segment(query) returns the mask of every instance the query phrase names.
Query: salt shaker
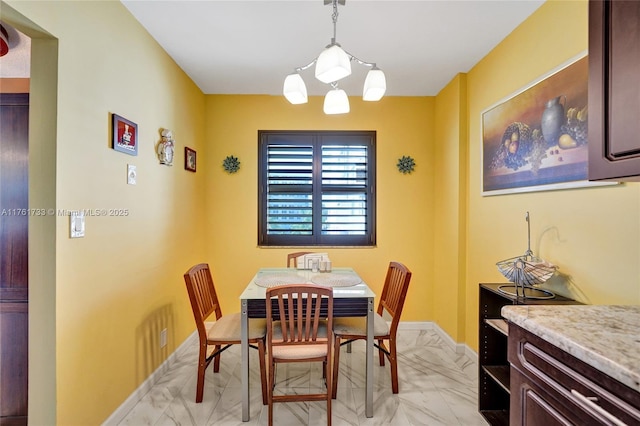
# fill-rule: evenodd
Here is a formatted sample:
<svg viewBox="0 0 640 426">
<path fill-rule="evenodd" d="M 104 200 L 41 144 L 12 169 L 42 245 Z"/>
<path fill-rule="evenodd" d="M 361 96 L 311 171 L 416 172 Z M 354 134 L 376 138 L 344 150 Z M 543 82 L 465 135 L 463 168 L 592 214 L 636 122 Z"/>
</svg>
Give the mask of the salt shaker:
<svg viewBox="0 0 640 426">
<path fill-rule="evenodd" d="M 316 273 L 318 270 L 319 263 L 317 259 L 313 259 L 315 260 L 312 260 L 312 272 Z"/>
</svg>

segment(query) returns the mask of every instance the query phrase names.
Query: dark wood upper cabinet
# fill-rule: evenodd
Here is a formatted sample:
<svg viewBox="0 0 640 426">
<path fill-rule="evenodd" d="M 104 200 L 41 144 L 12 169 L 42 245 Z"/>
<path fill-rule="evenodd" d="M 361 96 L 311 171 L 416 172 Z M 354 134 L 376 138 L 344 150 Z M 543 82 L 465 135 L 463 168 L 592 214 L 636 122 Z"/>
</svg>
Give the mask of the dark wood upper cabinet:
<svg viewBox="0 0 640 426">
<path fill-rule="evenodd" d="M 589 4 L 589 71 L 588 99 L 589 180 L 640 181 L 640 1 L 606 0 L 591 0 Z"/>
</svg>

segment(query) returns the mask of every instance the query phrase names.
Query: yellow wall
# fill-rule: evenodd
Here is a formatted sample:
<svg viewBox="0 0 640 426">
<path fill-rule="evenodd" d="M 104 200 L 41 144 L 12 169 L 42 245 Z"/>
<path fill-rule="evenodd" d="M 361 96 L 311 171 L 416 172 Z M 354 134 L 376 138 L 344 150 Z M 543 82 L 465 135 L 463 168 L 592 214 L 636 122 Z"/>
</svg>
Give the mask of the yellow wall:
<svg viewBox="0 0 640 426">
<path fill-rule="evenodd" d="M 464 321 L 466 312 L 464 308 L 465 284 L 465 270 L 466 172 L 467 129 L 466 108 L 466 74 L 459 74 L 439 93 L 436 99 L 435 120 L 436 124 L 435 151 L 435 173 L 437 180 L 435 187 L 434 220 L 433 224 L 434 234 L 434 275 L 430 282 L 429 300 L 433 302 L 434 310 L 433 320 L 457 342 L 464 342 Z"/>
<path fill-rule="evenodd" d="M 10 1 L 10 6 L 29 20 L 58 40 L 57 110 L 44 112 L 49 117 L 54 116 L 57 124 L 48 129 L 50 145 L 58 147 L 44 162 L 55 169 L 55 205 L 31 206 L 60 209 L 128 209 L 127 217 L 86 217 L 86 237 L 70 240 L 68 216 L 56 216 L 55 258 L 55 300 L 48 301 L 55 309 L 55 347 L 48 347 L 31 335 L 31 353 L 42 351 L 55 357 L 56 394 L 48 396 L 55 402 L 57 424 L 70 425 L 98 424 L 105 420 L 193 330 L 193 320 L 182 278 L 186 264 L 198 262 L 204 250 L 203 221 L 204 173 L 191 174 L 183 169 L 183 147 L 187 145 L 197 150 L 203 147 L 204 96 L 119 2 L 30 2 Z M 138 123 L 140 149 L 136 157 L 116 152 L 110 148 L 110 113 L 116 113 Z M 160 128 L 172 129 L 177 143 L 174 167 L 160 166 L 153 147 L 160 139 Z M 40 409 L 48 402 L 35 399 L 41 384 L 33 376 L 30 385 L 30 421 L 37 423 Z M 127 164 L 137 165 L 138 183 L 135 187 L 126 184 Z M 32 102 L 51 87 L 39 87 L 40 79 L 32 79 Z M 161 350 L 159 346 L 159 331 L 166 326 L 168 330 L 168 346 Z M 31 298 L 38 300 L 39 283 L 31 279 Z M 42 262 L 31 260 L 30 273 L 39 269 Z M 32 125 L 36 126 L 43 119 L 32 112 Z M 39 191 L 37 179 L 30 190 L 35 193 Z M 10 9 L 3 3 L 3 20 Z M 32 320 L 38 322 L 37 311 L 32 313 Z M 56 73 L 54 64 L 48 73 Z"/>
<path fill-rule="evenodd" d="M 553 278 L 552 287 L 559 293 L 569 295 L 591 304 L 640 304 L 640 187 L 635 183 L 613 186 L 485 197 L 481 197 L 481 137 L 480 118 L 483 110 L 587 50 L 588 21 L 587 2 L 548 1 L 468 73 L 469 157 L 468 175 L 466 328 L 466 343 L 477 349 L 478 282 L 505 282 L 494 263 L 524 253 L 527 247 L 526 210 L 531 213 L 531 249 L 539 256 L 558 265 L 562 278 Z"/>
<path fill-rule="evenodd" d="M 434 167 L 433 147 L 434 115 L 434 98 L 387 97 L 378 103 L 364 102 L 357 97 L 350 98 L 351 113 L 343 116 L 327 116 L 322 113 L 322 97 L 312 97 L 306 105 L 292 105 L 280 96 L 239 96 L 209 95 L 206 101 L 206 147 L 204 160 L 207 171 L 207 191 L 215 196 L 207 197 L 205 230 L 208 246 L 204 258 L 213 268 L 214 279 L 220 288 L 219 296 L 226 310 L 238 311 L 239 295 L 259 267 L 286 266 L 286 253 L 295 250 L 283 248 L 257 248 L 257 177 L 258 130 L 377 130 L 377 248 L 362 249 L 326 248 L 334 266 L 353 266 L 378 294 L 389 262 L 393 260 L 405 263 L 414 272 L 403 315 L 405 321 L 419 321 L 431 317 L 431 304 L 428 295 L 432 270 L 433 209 Z M 396 168 L 397 160 L 404 155 L 411 155 L 416 161 L 415 173 L 402 175 Z M 222 162 L 227 155 L 236 155 L 241 163 L 239 172 L 229 175 L 222 169 Z"/>
</svg>

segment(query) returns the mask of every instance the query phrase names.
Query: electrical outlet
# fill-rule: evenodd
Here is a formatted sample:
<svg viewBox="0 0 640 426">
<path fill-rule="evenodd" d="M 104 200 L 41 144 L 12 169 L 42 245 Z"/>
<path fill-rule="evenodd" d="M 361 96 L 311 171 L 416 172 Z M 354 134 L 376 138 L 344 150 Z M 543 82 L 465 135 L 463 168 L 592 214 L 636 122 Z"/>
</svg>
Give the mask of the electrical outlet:
<svg viewBox="0 0 640 426">
<path fill-rule="evenodd" d="M 160 348 L 164 348 L 167 344 L 167 330 L 166 328 L 160 331 Z"/>
</svg>

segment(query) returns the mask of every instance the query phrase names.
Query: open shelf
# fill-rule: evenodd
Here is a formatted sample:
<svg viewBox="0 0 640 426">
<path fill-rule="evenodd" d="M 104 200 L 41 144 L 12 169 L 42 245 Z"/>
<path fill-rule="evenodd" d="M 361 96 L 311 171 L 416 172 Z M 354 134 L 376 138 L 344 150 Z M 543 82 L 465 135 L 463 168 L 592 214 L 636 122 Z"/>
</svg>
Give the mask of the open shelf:
<svg viewBox="0 0 640 426">
<path fill-rule="evenodd" d="M 492 425 L 505 426 L 509 425 L 509 412 L 504 410 L 480 410 L 481 415 Z"/>
<path fill-rule="evenodd" d="M 501 333 L 506 336 L 508 336 L 508 324 L 506 320 L 502 319 L 485 319 L 485 322 L 493 328 L 500 332 Z"/>
<path fill-rule="evenodd" d="M 482 367 L 484 371 L 497 382 L 500 387 L 508 393 L 510 393 L 509 387 L 510 383 L 510 365 L 494 365 L 496 366 L 487 365 Z"/>
</svg>

